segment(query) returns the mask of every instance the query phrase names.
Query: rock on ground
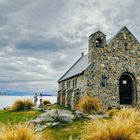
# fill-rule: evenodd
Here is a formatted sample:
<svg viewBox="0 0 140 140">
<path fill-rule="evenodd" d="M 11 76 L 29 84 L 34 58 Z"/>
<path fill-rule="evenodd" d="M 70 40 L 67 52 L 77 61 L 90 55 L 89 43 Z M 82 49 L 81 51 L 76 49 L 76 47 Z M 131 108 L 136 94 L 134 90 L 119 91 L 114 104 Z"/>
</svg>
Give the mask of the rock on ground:
<svg viewBox="0 0 140 140">
<path fill-rule="evenodd" d="M 29 122 L 29 123 L 37 126 L 36 132 L 37 131 L 41 131 L 45 129 L 47 127 L 55 126 L 61 123 L 62 122 L 68 122 L 66 123 L 73 122 L 75 120 L 79 120 L 84 118 L 91 119 L 102 118 L 107 116 L 103 115 L 88 115 L 80 111 L 75 111 L 73 114 L 72 112 L 67 110 L 51 109 L 52 110 L 47 110 L 43 113 L 41 114 L 35 119 Z"/>
<path fill-rule="evenodd" d="M 58 113 L 59 119 L 58 117 L 59 121 L 66 122 L 73 122 L 74 114 L 73 115 L 71 111 L 63 110 L 59 110 Z"/>
</svg>

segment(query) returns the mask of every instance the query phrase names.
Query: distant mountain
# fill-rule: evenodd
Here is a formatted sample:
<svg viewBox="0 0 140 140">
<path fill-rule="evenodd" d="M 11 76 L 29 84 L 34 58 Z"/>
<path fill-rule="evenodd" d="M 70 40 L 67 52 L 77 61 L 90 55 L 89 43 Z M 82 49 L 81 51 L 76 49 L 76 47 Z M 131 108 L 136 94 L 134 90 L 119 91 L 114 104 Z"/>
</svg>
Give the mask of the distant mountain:
<svg viewBox="0 0 140 140">
<path fill-rule="evenodd" d="M 28 96 L 32 95 L 32 93 L 23 91 L 19 91 L 9 90 L 3 90 L 1 91 L 0 89 L 0 95 L 14 96 Z"/>
<path fill-rule="evenodd" d="M 0 95 L 14 96 L 32 96 L 35 94 L 33 93 L 24 91 L 20 91 L 8 90 L 0 90 Z M 57 95 L 57 91 L 53 90 L 51 91 L 46 91 L 40 92 L 36 92 L 39 96 L 40 94 L 41 93 L 42 93 L 44 97 L 45 96 L 56 96 Z"/>
<path fill-rule="evenodd" d="M 44 95 L 42 96 L 57 96 L 57 91 L 55 90 L 50 90 L 52 91 L 48 91 L 40 92 Z"/>
</svg>

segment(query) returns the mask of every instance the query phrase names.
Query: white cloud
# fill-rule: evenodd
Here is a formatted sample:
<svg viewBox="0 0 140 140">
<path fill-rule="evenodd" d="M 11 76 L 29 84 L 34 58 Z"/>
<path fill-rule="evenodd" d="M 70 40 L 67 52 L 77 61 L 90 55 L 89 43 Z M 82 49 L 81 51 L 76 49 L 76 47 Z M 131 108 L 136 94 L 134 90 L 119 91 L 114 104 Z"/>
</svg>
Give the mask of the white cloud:
<svg viewBox="0 0 140 140">
<path fill-rule="evenodd" d="M 100 0 L 71 0 L 67 1 L 63 0 L 21 0 L 23 1 L 15 0 L 0 0 L 0 49 L 1 47 L 0 55 L 0 68 L 1 66 L 0 75 L 0 88 L 14 89 L 21 90 L 31 91 L 52 90 L 57 89 L 57 81 L 68 68 L 72 65 L 74 61 L 80 57 L 80 53 L 88 50 L 88 36 L 95 31 L 100 30 L 107 34 L 108 38 L 114 35 L 122 26 L 127 25 L 134 34 L 140 41 L 140 28 L 139 24 L 140 18 L 139 12 L 140 4 L 140 0 L 108 0 L 104 1 Z"/>
</svg>

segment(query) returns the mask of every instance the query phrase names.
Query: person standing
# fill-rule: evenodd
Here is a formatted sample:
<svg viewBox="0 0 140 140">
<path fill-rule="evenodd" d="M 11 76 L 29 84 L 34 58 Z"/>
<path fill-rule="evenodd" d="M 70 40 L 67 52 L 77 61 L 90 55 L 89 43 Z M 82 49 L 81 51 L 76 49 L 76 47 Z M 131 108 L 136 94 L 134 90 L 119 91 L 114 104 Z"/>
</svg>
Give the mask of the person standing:
<svg viewBox="0 0 140 140">
<path fill-rule="evenodd" d="M 35 107 L 37 105 L 38 97 L 37 98 L 37 93 L 35 93 L 34 97 L 34 101 Z"/>
<path fill-rule="evenodd" d="M 43 99 L 42 98 L 43 96 L 41 92 L 40 94 L 40 106 L 42 106 L 42 101 Z"/>
</svg>

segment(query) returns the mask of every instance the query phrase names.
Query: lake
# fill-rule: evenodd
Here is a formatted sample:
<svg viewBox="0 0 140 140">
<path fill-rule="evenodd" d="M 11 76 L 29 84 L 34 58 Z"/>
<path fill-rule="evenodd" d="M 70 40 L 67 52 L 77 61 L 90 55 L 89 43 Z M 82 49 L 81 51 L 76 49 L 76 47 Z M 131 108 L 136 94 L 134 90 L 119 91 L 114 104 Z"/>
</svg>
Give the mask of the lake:
<svg viewBox="0 0 140 140">
<path fill-rule="evenodd" d="M 5 108 L 3 107 L 11 106 L 15 100 L 22 99 L 22 100 L 25 99 L 29 99 L 33 100 L 34 99 L 33 96 L 0 96 L 0 109 Z M 56 103 L 57 99 L 57 96 L 43 96 L 43 101 L 45 99 L 50 101 L 52 103 Z"/>
</svg>

